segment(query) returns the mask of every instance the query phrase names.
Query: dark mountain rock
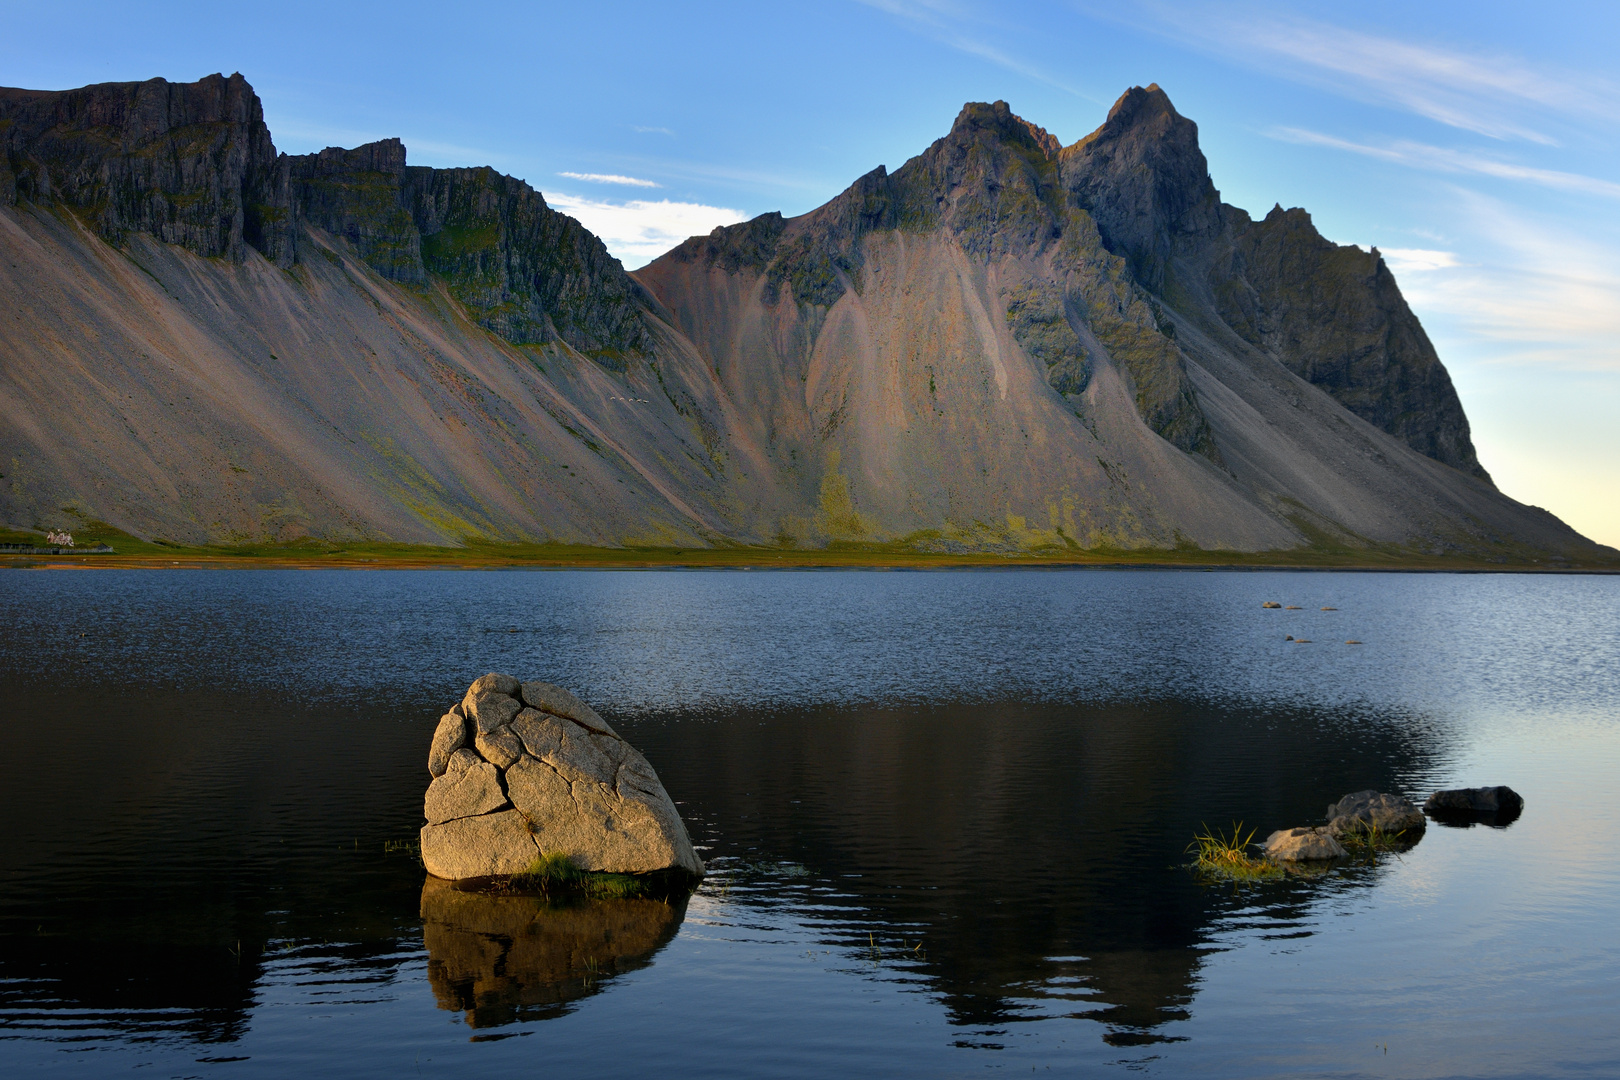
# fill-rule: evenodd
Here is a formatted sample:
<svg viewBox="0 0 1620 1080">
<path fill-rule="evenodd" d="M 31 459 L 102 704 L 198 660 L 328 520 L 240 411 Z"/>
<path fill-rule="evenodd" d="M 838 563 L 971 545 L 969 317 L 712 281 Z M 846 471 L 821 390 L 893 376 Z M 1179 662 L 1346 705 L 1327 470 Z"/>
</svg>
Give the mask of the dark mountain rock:
<svg viewBox="0 0 1620 1080">
<path fill-rule="evenodd" d="M 1061 152 L 1063 184 L 1079 206 L 1091 213 L 1109 250 L 1125 258 L 1135 278 L 1151 292 L 1163 292 L 1172 256 L 1188 239 L 1213 237 L 1222 229 L 1223 207 L 1207 171 L 1207 162 L 1199 146 L 1196 124 L 1177 113 L 1165 92 L 1154 83 L 1145 88 L 1133 87 L 1118 99 L 1101 127 Z"/>
<path fill-rule="evenodd" d="M 1252 344 L 1335 397 L 1352 412 L 1402 440 L 1421 453 L 1489 482 L 1476 456 L 1462 407 L 1443 365 L 1377 253 L 1335 245 L 1320 236 L 1303 210 L 1275 210 L 1259 223 L 1237 208 L 1221 203 L 1200 148 L 1196 124 L 1178 114 L 1160 87 L 1132 88 L 1120 98 L 1101 127 L 1061 153 L 1063 183 L 1075 202 L 1092 215 L 1108 250 L 1126 259 L 1134 278 L 1173 310 L 1199 321 L 1205 288 L 1195 278 L 1206 273 L 1217 317 Z"/>
<path fill-rule="evenodd" d="M 1419 452 L 1489 482 L 1488 475 L 1478 462 L 1467 420 L 1449 375 L 1378 252 L 1333 244 L 1318 233 L 1305 210 L 1276 207 L 1258 223 L 1235 211 L 1223 256 L 1212 261 L 1210 280 L 1220 317 L 1244 339 L 1279 359 L 1292 371 L 1329 392 L 1355 414 L 1406 442 Z"/>
<path fill-rule="evenodd" d="M 213 75 L 191 85 L 165 82 L 104 84 L 66 92 L 0 90 L 0 142 L 6 152 L 0 199 L 65 203 L 90 219 L 103 237 L 118 244 L 129 231 L 142 231 L 205 256 L 242 261 L 252 247 L 283 267 L 298 262 L 300 227 L 311 224 L 349 242 L 367 264 L 389 280 L 420 285 L 438 274 L 479 325 L 516 345 L 562 342 L 613 367 L 651 347 L 639 306 L 649 299 L 598 240 L 571 218 L 553 211 L 530 185 L 485 168 L 440 170 L 406 166 L 406 149 L 398 139 L 298 156 L 277 155 L 256 94 L 242 77 Z"/>
<path fill-rule="evenodd" d="M 139 83 L 111 83 L 58 92 L 0 89 L 0 201 L 60 202 L 76 209 L 105 239 L 118 244 L 129 231 L 142 231 L 209 257 L 221 256 L 241 261 L 249 232 L 275 248 L 283 214 L 275 187 L 276 155 L 258 97 L 239 73 L 226 78 L 217 74 L 188 85 L 155 79 Z"/>
</svg>

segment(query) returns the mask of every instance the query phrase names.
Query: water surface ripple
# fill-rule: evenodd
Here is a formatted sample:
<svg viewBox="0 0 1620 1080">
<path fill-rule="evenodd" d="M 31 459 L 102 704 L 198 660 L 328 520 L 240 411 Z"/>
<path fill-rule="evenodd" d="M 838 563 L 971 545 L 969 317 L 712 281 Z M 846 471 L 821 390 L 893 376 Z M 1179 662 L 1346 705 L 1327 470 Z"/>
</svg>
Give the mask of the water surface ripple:
<svg viewBox="0 0 1620 1080">
<path fill-rule="evenodd" d="M 0 573 L 0 750 L 11 765 L 0 791 L 0 1062 L 9 1074 L 101 1075 L 156 1067 L 163 1075 L 491 1075 L 543 1066 L 553 1075 L 957 1075 L 993 1068 L 1222 1076 L 1558 1076 L 1620 1073 L 1620 814 L 1606 797 L 1620 763 L 1620 579 L 1583 577 L 1154 572 L 752 573 L 174 571 Z M 598 705 L 657 765 L 714 871 L 689 903 L 617 902 L 563 907 L 438 890 L 411 854 L 433 721 L 471 678 L 491 669 L 565 683 Z M 1432 828 L 1412 851 L 1250 889 L 1201 883 L 1183 867 L 1185 844 L 1199 826 L 1310 824 L 1340 794 L 1370 786 L 1416 796 L 1456 783 L 1512 783 L 1529 805 L 1510 828 Z"/>
</svg>

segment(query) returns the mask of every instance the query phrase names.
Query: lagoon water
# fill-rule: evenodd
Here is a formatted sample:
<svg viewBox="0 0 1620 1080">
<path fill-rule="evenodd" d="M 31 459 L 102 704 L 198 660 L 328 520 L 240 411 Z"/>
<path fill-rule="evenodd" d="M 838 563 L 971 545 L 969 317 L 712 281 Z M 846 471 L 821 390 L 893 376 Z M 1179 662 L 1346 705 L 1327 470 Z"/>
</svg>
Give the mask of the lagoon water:
<svg viewBox="0 0 1620 1080">
<path fill-rule="evenodd" d="M 1620 1075 L 1620 577 L 1060 571 L 929 573 L 207 571 L 16 571 L 0 575 L 0 823 L 0 1070 L 8 1076 L 560 1076 L 1058 1075 L 1528 1077 Z M 564 683 L 598 706 L 657 766 L 712 872 L 687 903 L 624 902 L 565 906 L 433 889 L 412 853 L 432 726 L 471 679 L 491 669 Z M 1202 883 L 1182 864 L 1201 824 L 1260 830 L 1318 822 L 1329 801 L 1368 786 L 1421 798 L 1438 787 L 1502 783 L 1525 794 L 1525 814 L 1506 828 L 1432 826 L 1413 850 L 1248 889 Z"/>
</svg>

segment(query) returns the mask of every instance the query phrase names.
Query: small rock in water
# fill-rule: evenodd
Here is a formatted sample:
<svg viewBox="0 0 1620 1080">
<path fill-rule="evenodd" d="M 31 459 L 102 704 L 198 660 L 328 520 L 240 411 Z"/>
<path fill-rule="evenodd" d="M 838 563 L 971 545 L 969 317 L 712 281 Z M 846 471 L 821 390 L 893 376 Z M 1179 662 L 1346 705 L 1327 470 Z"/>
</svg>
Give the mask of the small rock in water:
<svg viewBox="0 0 1620 1080">
<path fill-rule="evenodd" d="M 1335 607 L 1328 606 L 1324 606 L 1319 609 L 1325 611 L 1334 611 L 1339 610 Z"/>
<path fill-rule="evenodd" d="M 1290 829 L 1279 830 L 1271 834 L 1262 846 L 1265 855 L 1275 860 L 1292 862 L 1307 861 L 1322 861 L 1345 857 L 1349 854 L 1326 827 L 1302 827 Z"/>
<path fill-rule="evenodd" d="M 1358 640 L 1350 639 L 1346 640 L 1345 644 L 1350 645 L 1361 645 L 1364 643 Z"/>
<path fill-rule="evenodd" d="M 1403 832 L 1420 833 L 1426 828 L 1426 820 L 1422 812 L 1413 804 L 1402 796 L 1367 790 L 1348 795 L 1327 809 L 1328 829 L 1335 837 L 1368 832 L 1374 827 L 1384 834 L 1392 835 Z"/>
<path fill-rule="evenodd" d="M 1307 644 L 1312 643 L 1311 639 L 1293 639 L 1296 644 Z"/>
<path fill-rule="evenodd" d="M 1302 610 L 1301 606 L 1293 605 L 1288 605 L 1284 610 Z"/>
<path fill-rule="evenodd" d="M 1517 811 L 1523 809 L 1524 799 L 1512 789 L 1504 785 L 1467 789 L 1456 789 L 1440 791 L 1431 795 L 1424 805 L 1424 810 L 1463 810 L 1495 813 L 1507 810 Z"/>
<path fill-rule="evenodd" d="M 1288 635 L 1285 637 L 1285 641 L 1290 641 L 1290 642 L 1295 640 L 1292 635 Z"/>
<path fill-rule="evenodd" d="M 1279 609 L 1283 606 L 1280 603 L 1272 601 L 1267 601 L 1262 604 L 1263 609 Z"/>
<path fill-rule="evenodd" d="M 1458 789 L 1435 792 L 1424 804 L 1424 811 L 1437 821 L 1449 825 L 1470 825 L 1478 823 L 1503 827 L 1517 819 L 1524 807 L 1524 799 L 1509 787 L 1499 785 L 1469 789 Z"/>
</svg>

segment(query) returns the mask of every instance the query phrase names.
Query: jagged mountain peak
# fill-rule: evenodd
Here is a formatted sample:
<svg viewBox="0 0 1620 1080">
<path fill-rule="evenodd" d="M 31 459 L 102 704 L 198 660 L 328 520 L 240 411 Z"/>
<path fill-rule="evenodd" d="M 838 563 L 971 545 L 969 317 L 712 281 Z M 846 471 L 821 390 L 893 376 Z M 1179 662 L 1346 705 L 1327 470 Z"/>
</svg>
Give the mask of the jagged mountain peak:
<svg viewBox="0 0 1620 1080">
<path fill-rule="evenodd" d="M 1197 125 L 1179 114 L 1162 89 L 1155 83 L 1146 88 L 1133 87 L 1120 97 L 1101 127 L 1060 152 L 1064 182 L 1072 197 L 1093 216 L 1109 250 L 1127 259 L 1136 278 L 1151 291 L 1160 292 L 1179 235 L 1208 236 L 1220 230 L 1223 218 L 1218 194 L 1209 177 L 1207 162 L 1199 146 Z"/>
<path fill-rule="evenodd" d="M 974 102 L 965 103 L 952 126 L 950 138 L 958 141 L 981 131 L 1011 142 L 1033 145 L 1050 157 L 1055 157 L 1061 149 L 1060 141 L 1044 129 L 1016 115 L 1006 101 L 1000 100 L 992 103 Z"/>
</svg>

